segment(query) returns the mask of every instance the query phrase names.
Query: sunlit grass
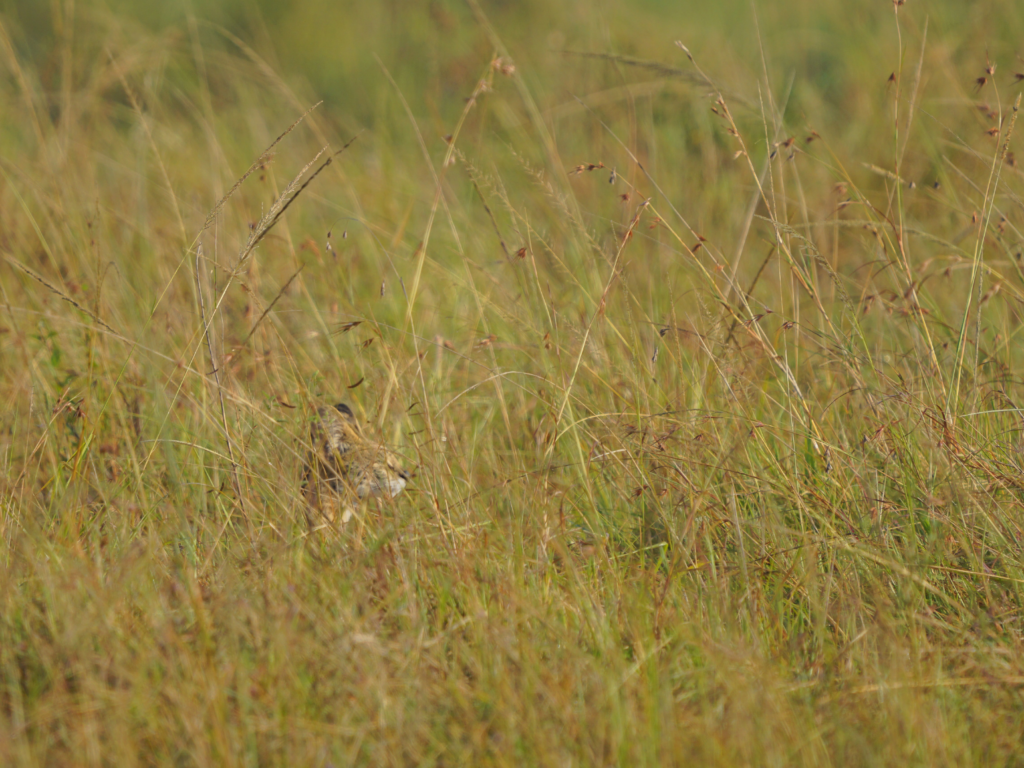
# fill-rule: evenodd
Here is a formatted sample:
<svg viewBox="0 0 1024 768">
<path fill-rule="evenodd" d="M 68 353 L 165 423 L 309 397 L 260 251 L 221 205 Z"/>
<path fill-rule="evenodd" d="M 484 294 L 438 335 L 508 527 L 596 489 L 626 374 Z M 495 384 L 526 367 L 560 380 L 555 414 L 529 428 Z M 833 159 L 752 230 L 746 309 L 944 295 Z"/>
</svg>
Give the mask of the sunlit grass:
<svg viewBox="0 0 1024 768">
<path fill-rule="evenodd" d="M 323 104 L 238 40 L 196 20 L 157 35 L 115 17 L 81 16 L 38 57 L 5 25 L 0 136 L 0 704 L 2 764 L 575 765 L 1011 764 L 1021 759 L 1021 521 L 1019 304 L 1023 294 L 1017 60 L 979 39 L 969 68 L 950 28 L 930 29 L 912 4 L 887 17 L 875 60 L 849 60 L 847 72 L 743 75 L 735 57 L 686 41 L 665 61 L 559 54 L 557 70 L 510 58 L 516 41 L 470 6 L 480 56 L 459 48 L 458 67 L 429 73 L 423 93 L 406 92 L 415 63 L 397 57 L 376 62 L 371 126 L 356 125 L 339 102 Z M 317 404 L 347 401 L 372 438 L 399 454 L 415 476 L 398 499 L 365 505 L 348 525 L 311 532 L 300 482 L 307 429 Z M 783 32 L 767 18 L 765 67 Z"/>
</svg>

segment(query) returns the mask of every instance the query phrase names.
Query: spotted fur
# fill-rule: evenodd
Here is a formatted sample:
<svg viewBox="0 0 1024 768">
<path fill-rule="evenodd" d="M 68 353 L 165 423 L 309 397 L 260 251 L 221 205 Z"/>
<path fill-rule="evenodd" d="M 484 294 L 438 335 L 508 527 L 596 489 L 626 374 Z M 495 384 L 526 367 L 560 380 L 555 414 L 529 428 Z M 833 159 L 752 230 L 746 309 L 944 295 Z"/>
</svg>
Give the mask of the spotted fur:
<svg viewBox="0 0 1024 768">
<path fill-rule="evenodd" d="M 304 473 L 304 482 L 307 498 L 312 506 L 323 510 L 324 497 L 329 495 L 342 502 L 344 509 L 342 522 L 346 522 L 353 514 L 351 505 L 354 500 L 369 497 L 391 498 L 402 492 L 410 476 L 402 467 L 397 458 L 384 447 L 364 438 L 354 414 L 346 404 L 340 403 L 332 407 L 326 406 L 318 408 L 316 418 L 310 426 L 309 443 Z"/>
</svg>

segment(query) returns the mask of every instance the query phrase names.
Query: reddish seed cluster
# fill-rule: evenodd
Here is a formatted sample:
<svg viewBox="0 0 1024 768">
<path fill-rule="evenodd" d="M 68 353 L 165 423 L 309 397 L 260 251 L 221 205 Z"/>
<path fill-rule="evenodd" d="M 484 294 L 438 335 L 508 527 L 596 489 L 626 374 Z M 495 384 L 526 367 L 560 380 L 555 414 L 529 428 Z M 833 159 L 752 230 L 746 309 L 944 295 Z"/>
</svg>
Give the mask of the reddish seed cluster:
<svg viewBox="0 0 1024 768">
<path fill-rule="evenodd" d="M 514 75 L 516 71 L 516 68 L 513 62 L 509 59 L 502 57 L 497 57 L 490 63 L 493 69 L 506 77 L 510 77 Z"/>
<path fill-rule="evenodd" d="M 585 172 L 606 168 L 605 167 L 602 161 L 597 163 L 587 163 L 576 166 L 571 173 L 571 175 L 579 175 Z"/>
</svg>

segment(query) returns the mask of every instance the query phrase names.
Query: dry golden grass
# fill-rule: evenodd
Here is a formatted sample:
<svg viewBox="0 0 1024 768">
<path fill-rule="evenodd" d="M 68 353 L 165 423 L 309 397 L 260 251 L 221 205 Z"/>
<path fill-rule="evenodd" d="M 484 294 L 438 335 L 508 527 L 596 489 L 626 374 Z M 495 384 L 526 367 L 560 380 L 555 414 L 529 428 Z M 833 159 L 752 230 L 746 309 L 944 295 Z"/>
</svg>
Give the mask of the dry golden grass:
<svg viewBox="0 0 1024 768">
<path fill-rule="evenodd" d="M 372 129 L 349 123 L 343 102 L 321 105 L 240 42 L 197 23 L 154 34 L 112 16 L 71 19 L 44 56 L 27 52 L 11 23 L 0 34 L 0 536 L 0 762 L 4 765 L 1017 765 L 1023 755 L 1021 371 L 1017 322 L 1024 289 L 1017 66 L 1007 46 L 961 51 L 911 4 L 875 23 L 888 35 L 826 84 L 797 71 L 795 89 L 691 43 L 655 63 L 557 54 L 558 71 L 510 58 L 503 29 L 470 12 L 483 54 L 461 51 L 425 77 L 449 90 L 406 92 L 408 59 L 378 67 Z M 368 438 L 396 452 L 415 473 L 402 495 L 348 525 L 310 532 L 300 482 L 310 420 L 318 402 L 350 402 Z M 1004 5 L 1008 35 L 1022 23 Z"/>
</svg>

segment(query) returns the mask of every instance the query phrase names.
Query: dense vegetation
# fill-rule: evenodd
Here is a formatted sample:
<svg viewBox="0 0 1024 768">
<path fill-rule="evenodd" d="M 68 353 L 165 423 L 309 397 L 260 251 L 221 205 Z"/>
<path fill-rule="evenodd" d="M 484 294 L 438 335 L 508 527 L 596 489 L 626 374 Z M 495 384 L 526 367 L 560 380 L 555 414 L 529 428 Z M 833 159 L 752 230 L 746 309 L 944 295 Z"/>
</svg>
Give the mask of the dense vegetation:
<svg viewBox="0 0 1024 768">
<path fill-rule="evenodd" d="M 1019 105 L 1024 66 L 1013 46 L 1024 31 L 1020 5 L 1011 2 L 703 4 L 456 4 L 220 3 L 202 18 L 174 5 L 65 3 L 5 3 L 0 25 L 0 757 L 2 765 L 1002 765 L 1024 761 L 1021 412 L 1024 372 L 1018 326 L 1024 290 Z M 319 403 L 343 400 L 416 474 L 399 498 L 365 504 L 349 524 L 311 531 L 299 481 L 310 419 Z"/>
</svg>

